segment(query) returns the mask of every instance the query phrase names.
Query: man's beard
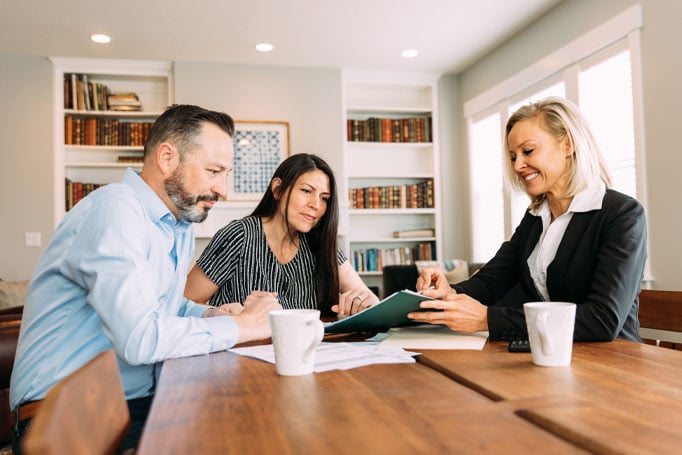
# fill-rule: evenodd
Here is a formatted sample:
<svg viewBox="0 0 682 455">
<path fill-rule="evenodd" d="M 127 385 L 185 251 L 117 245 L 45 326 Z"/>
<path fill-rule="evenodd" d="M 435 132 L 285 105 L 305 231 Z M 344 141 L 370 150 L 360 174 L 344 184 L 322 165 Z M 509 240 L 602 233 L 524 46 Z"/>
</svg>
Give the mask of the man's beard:
<svg viewBox="0 0 682 455">
<path fill-rule="evenodd" d="M 215 194 L 203 195 L 198 196 L 189 192 L 185 189 L 182 172 L 182 167 L 178 167 L 173 173 L 165 182 L 165 190 L 171 200 L 175 205 L 180 219 L 185 221 L 197 223 L 203 222 L 207 218 L 209 209 L 208 207 L 202 209 L 197 205 L 201 201 L 217 201 L 219 196 Z"/>
</svg>

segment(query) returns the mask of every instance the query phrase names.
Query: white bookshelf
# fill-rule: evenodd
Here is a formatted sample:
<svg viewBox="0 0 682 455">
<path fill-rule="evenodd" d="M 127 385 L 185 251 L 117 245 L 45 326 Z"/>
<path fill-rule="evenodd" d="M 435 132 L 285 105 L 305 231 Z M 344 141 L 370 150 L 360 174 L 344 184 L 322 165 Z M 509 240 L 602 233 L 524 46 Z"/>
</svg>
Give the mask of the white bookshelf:
<svg viewBox="0 0 682 455">
<path fill-rule="evenodd" d="M 153 122 L 173 101 L 173 67 L 171 62 L 98 59 L 55 58 L 51 58 L 53 65 L 55 119 L 54 132 L 54 208 L 54 222 L 56 227 L 65 214 L 65 178 L 74 181 L 101 184 L 119 181 L 127 168 L 141 168 L 141 163 L 133 162 L 116 162 L 121 157 L 142 157 L 143 146 L 79 145 L 67 145 L 65 138 L 65 118 L 69 116 L 79 118 L 91 118 L 107 120 L 116 119 L 122 122 Z M 107 86 L 111 93 L 135 92 L 142 103 L 142 111 L 129 112 L 111 111 L 101 111 L 65 108 L 64 76 L 68 74 L 86 75 L 89 82 L 98 82 Z"/>
<path fill-rule="evenodd" d="M 348 140 L 348 130 L 344 127 L 344 178 L 340 179 L 343 186 L 340 190 L 342 210 L 340 236 L 342 248 L 349 254 L 351 261 L 356 251 L 371 249 L 387 250 L 403 247 L 414 247 L 421 243 L 430 243 L 435 259 L 442 259 L 442 245 L 440 177 L 440 152 L 438 136 L 437 76 L 431 75 L 352 71 L 343 71 L 343 115 L 345 127 L 348 119 L 365 119 L 371 117 L 388 118 L 431 117 L 431 142 L 365 142 Z M 381 186 L 414 184 L 428 179 L 433 179 L 434 205 L 430 208 L 352 208 L 348 189 Z M 412 238 L 393 238 L 393 232 L 413 229 L 435 229 L 435 236 Z M 381 288 L 381 271 L 358 271 L 368 285 Z"/>
</svg>

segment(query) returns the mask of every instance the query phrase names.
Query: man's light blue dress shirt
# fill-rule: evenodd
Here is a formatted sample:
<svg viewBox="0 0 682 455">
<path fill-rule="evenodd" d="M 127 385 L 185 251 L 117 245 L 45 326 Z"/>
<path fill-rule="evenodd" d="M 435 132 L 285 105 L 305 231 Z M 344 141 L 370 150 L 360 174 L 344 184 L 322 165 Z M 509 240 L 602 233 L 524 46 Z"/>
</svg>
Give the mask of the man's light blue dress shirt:
<svg viewBox="0 0 682 455">
<path fill-rule="evenodd" d="M 209 353 L 234 346 L 239 336 L 236 322 L 229 316 L 200 318 L 207 307 L 187 300 L 183 296 L 187 273 L 194 253 L 194 237 L 191 223 L 176 220 L 162 201 L 135 171 L 128 169 L 121 182 L 107 185 L 80 201 L 67 215 L 58 227 L 33 273 L 24 310 L 16 357 L 11 380 L 10 401 L 13 409 L 24 402 L 41 399 L 51 387 L 102 351 L 113 347 L 118 355 L 120 370 L 127 400 L 152 395 L 162 361 L 169 358 Z"/>
</svg>

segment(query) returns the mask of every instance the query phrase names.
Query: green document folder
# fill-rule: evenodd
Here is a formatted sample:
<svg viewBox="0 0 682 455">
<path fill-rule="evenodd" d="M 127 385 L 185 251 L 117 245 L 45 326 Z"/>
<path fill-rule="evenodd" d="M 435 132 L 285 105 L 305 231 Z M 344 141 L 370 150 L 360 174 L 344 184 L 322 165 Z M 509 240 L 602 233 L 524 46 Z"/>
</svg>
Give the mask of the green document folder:
<svg viewBox="0 0 682 455">
<path fill-rule="evenodd" d="M 365 331 L 384 331 L 390 328 L 412 322 L 407 316 L 408 313 L 418 311 L 434 311 L 432 310 L 423 310 L 419 308 L 419 302 L 426 300 L 434 300 L 430 298 L 409 290 L 403 290 L 394 293 L 383 300 L 376 305 L 358 313 L 325 326 L 325 333 L 345 333 Z"/>
</svg>

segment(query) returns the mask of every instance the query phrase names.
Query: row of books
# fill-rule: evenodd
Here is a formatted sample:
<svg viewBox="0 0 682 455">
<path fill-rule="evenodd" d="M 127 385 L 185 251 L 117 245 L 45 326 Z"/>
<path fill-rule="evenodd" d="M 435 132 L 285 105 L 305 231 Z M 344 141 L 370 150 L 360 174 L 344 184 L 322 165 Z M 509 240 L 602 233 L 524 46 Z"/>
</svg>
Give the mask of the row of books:
<svg viewBox="0 0 682 455">
<path fill-rule="evenodd" d="M 347 140 L 352 142 L 419 143 L 428 143 L 432 142 L 432 121 L 431 117 L 387 118 L 370 117 L 365 120 L 353 119 L 347 119 Z"/>
<path fill-rule="evenodd" d="M 143 155 L 137 155 L 133 156 L 118 156 L 116 162 L 119 163 L 130 163 L 134 164 L 141 163 L 145 160 L 144 159 Z"/>
<path fill-rule="evenodd" d="M 66 177 L 65 182 L 65 209 L 68 211 L 78 202 L 94 190 L 105 185 L 104 184 L 77 182 L 72 181 Z"/>
<path fill-rule="evenodd" d="M 435 259 L 433 242 L 422 242 L 416 245 L 382 249 L 374 248 L 354 250 L 351 258 L 353 266 L 357 272 L 383 271 L 383 267 L 389 265 L 405 265 L 412 264 L 416 261 L 429 261 Z"/>
<path fill-rule="evenodd" d="M 80 74 L 70 73 L 64 75 L 64 109 L 96 111 L 107 111 L 111 110 L 122 111 L 142 111 L 142 105 L 136 93 L 111 93 L 108 87 L 102 83 L 89 81 L 87 74 Z"/>
<path fill-rule="evenodd" d="M 355 188 L 349 189 L 349 208 L 354 209 L 408 208 L 434 208 L 434 192 L 432 179 L 428 179 L 417 183 L 401 185 L 378 186 Z"/>
<path fill-rule="evenodd" d="M 70 115 L 66 115 L 64 120 L 65 134 L 65 143 L 68 145 L 99 145 L 122 146 L 143 146 L 154 122 L 122 121 L 118 119 L 87 117 L 79 117 Z"/>
</svg>

